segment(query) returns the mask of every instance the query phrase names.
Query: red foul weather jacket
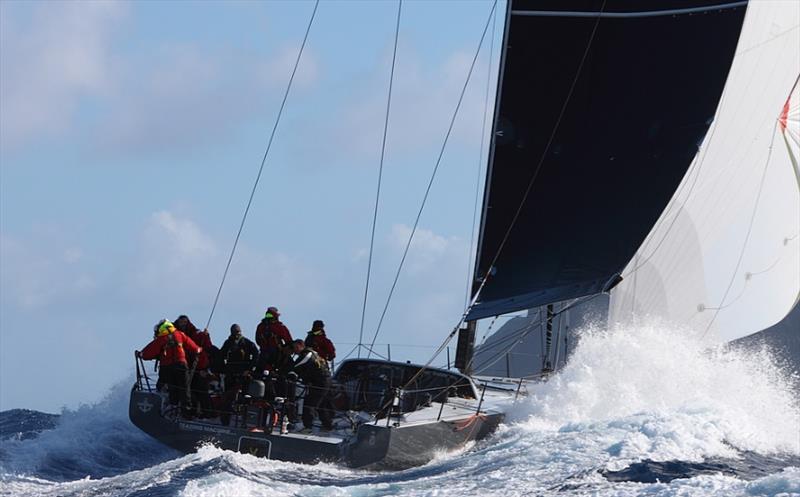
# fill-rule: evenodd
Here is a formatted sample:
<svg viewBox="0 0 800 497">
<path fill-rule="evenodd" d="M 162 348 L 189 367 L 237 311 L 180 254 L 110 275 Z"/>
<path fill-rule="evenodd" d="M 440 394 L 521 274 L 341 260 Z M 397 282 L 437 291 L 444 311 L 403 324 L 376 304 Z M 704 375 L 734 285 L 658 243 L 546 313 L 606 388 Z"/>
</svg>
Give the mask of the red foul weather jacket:
<svg viewBox="0 0 800 497">
<path fill-rule="evenodd" d="M 157 337 L 142 350 L 141 355 L 143 360 L 159 359 L 161 366 L 169 366 L 175 364 L 180 364 L 187 365 L 186 353 L 184 349 L 196 354 L 201 351 L 198 345 L 183 333 L 177 330 L 173 332 Z"/>
<path fill-rule="evenodd" d="M 256 342 L 260 348 L 262 353 L 271 349 L 277 348 L 282 340 L 285 345 L 291 345 L 293 340 L 290 332 L 286 326 L 281 322 L 277 320 L 269 321 L 265 319 L 258 324 L 256 332 Z"/>
<path fill-rule="evenodd" d="M 188 337 L 197 344 L 203 350 L 198 356 L 198 360 L 196 368 L 199 371 L 207 370 L 210 366 L 210 361 L 209 352 L 211 351 L 212 343 L 209 333 L 204 331 L 199 331 Z"/>
</svg>

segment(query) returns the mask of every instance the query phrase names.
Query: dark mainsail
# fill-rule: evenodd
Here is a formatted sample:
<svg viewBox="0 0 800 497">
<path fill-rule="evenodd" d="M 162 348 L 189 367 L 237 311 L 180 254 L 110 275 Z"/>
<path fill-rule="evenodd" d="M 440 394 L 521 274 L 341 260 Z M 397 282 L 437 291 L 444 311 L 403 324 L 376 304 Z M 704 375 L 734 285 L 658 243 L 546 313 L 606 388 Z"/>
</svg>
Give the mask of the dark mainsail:
<svg viewBox="0 0 800 497">
<path fill-rule="evenodd" d="M 510 0 L 485 195 L 473 293 L 478 290 L 482 277 L 490 275 L 467 319 L 472 320 L 601 292 L 611 284 L 648 234 L 692 162 L 712 122 L 732 62 L 746 10 L 746 2 L 678 1 Z"/>
</svg>

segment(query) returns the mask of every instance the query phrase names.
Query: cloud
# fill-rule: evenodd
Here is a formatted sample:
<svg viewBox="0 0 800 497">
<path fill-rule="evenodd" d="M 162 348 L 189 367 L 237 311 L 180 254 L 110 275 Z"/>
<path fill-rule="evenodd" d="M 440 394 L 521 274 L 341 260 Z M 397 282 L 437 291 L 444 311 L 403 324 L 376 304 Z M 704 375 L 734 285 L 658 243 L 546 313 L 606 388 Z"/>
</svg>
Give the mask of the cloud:
<svg viewBox="0 0 800 497">
<path fill-rule="evenodd" d="M 413 240 L 381 333 L 382 342 L 426 344 L 443 339 L 454 325 L 463 311 L 467 276 L 467 259 L 468 243 L 457 237 L 446 237 L 427 229 L 418 229 Z M 412 229 L 408 225 L 399 224 L 393 226 L 386 240 L 388 247 L 396 258 L 390 265 L 392 269 L 380 275 L 374 286 L 375 297 L 371 299 L 371 315 L 379 315 L 385 303 L 385 297 Z M 370 320 L 370 326 L 376 321 Z"/>
<path fill-rule="evenodd" d="M 55 136 L 90 135 L 92 140 L 82 140 L 95 154 L 134 157 L 163 154 L 195 146 L 207 138 L 233 136 L 250 117 L 275 114 L 297 54 L 300 40 L 293 40 L 266 53 L 248 48 L 155 38 L 141 44 L 138 50 L 126 50 L 124 33 L 146 28 L 137 24 L 124 22 L 139 19 L 128 15 L 127 4 L 116 2 L 53 2 L 39 4 L 28 19 L 24 10 L 3 2 L 0 81 L 2 108 L 0 127 L 4 146 L 15 149 Z M 307 46 L 294 82 L 294 93 L 314 86 L 320 77 L 319 63 L 312 49 Z"/>
<path fill-rule="evenodd" d="M 69 127 L 83 96 L 105 94 L 113 83 L 110 68 L 112 56 L 109 50 L 109 40 L 128 10 L 122 2 L 51 2 L 35 4 L 29 18 L 24 17 L 12 2 L 1 2 L 0 7 L 0 45 L 2 52 L 0 59 L 0 100 L 3 104 L 0 114 L 0 137 L 5 147 L 18 147 L 31 141 L 42 134 L 49 135 L 62 133 Z"/>
<path fill-rule="evenodd" d="M 168 211 L 160 211 L 152 214 L 140 237 L 136 257 L 131 263 L 135 270 L 126 272 L 125 285 L 132 298 L 142 299 L 143 306 L 155 312 L 178 314 L 181 309 L 199 309 L 206 313 L 210 309 L 229 256 L 228 240 L 222 240 L 210 235 L 196 222 Z M 292 309 L 306 309 L 318 304 L 323 299 L 322 278 L 313 265 L 296 256 L 276 250 L 254 248 L 240 241 L 224 285 L 219 304 L 224 320 L 239 320 L 246 316 L 256 316 L 271 302 L 278 302 Z"/>
<path fill-rule="evenodd" d="M 102 154 L 125 152 L 130 155 L 162 154 L 184 149 L 206 139 L 233 136 L 250 117 L 268 115 L 271 120 L 283 93 L 297 51 L 285 47 L 271 55 L 252 53 L 228 47 L 210 49 L 193 44 L 161 44 L 145 55 L 122 61 L 118 70 L 122 74 L 118 79 L 126 82 L 115 89 L 105 104 L 102 114 L 94 125 L 99 138 L 96 142 Z M 293 88 L 313 85 L 318 77 L 318 68 L 314 54 L 305 51 Z M 290 67 L 285 67 L 291 57 Z"/>
<path fill-rule="evenodd" d="M 81 259 L 82 249 L 72 246 L 68 246 L 64 236 L 51 232 L 33 234 L 26 238 L 0 235 L 0 283 L 3 306 L 6 312 L 12 308 L 25 313 L 48 309 L 54 306 L 73 303 L 92 294 L 98 285 L 97 277 L 93 272 L 93 267 Z"/>
<path fill-rule="evenodd" d="M 442 63 L 428 67 L 423 64 L 420 52 L 414 46 L 406 46 L 399 51 L 389 119 L 387 142 L 387 156 L 390 160 L 415 154 L 418 158 L 420 149 L 437 153 L 443 141 L 472 61 L 473 46 L 454 52 Z M 351 100 L 342 105 L 342 114 L 335 129 L 319 133 L 319 136 L 331 136 L 338 148 L 346 148 L 349 157 L 365 160 L 371 164 L 379 157 L 386 107 L 389 59 L 377 64 L 375 72 L 369 77 L 357 82 L 351 94 Z M 482 55 L 474 70 L 449 141 L 449 146 L 480 146 L 487 66 Z M 487 108 L 493 108 L 492 94 Z"/>
<path fill-rule="evenodd" d="M 462 269 L 466 264 L 468 246 L 460 237 L 445 237 L 437 234 L 430 230 L 418 228 L 414 235 L 407 258 L 408 269 L 415 273 L 419 273 L 442 267 L 442 265 L 448 266 L 459 261 L 463 262 Z M 404 224 L 394 224 L 389 235 L 390 244 L 395 251 L 401 254 L 408 242 L 412 228 Z"/>
</svg>

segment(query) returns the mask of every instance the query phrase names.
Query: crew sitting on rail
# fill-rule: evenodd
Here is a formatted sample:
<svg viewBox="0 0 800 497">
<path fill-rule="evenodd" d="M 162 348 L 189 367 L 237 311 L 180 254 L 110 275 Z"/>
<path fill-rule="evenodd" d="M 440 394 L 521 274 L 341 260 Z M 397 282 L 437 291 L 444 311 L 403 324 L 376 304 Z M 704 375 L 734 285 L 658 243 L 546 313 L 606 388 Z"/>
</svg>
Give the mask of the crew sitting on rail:
<svg viewBox="0 0 800 497">
<path fill-rule="evenodd" d="M 242 335 L 241 327 L 237 324 L 232 324 L 230 330 L 230 335 L 221 348 L 220 353 L 225 365 L 224 370 L 225 396 L 224 403 L 226 412 L 221 417 L 222 424 L 228 425 L 229 415 L 232 411 L 233 404 L 238 392 L 242 390 L 246 391 L 247 385 L 252 377 L 258 362 L 258 349 L 254 343 Z"/>
<path fill-rule="evenodd" d="M 191 393 L 193 405 L 201 410 L 196 414 L 200 417 L 215 417 L 213 413 L 214 409 L 209 393 L 209 381 L 212 375 L 208 370 L 211 365 L 211 360 L 215 351 L 219 351 L 213 345 L 207 328 L 201 331 L 190 321 L 187 315 L 181 315 L 173 322 L 176 328 L 194 341 L 202 350 L 199 354 L 188 353 L 187 358 L 191 380 Z"/>
<path fill-rule="evenodd" d="M 313 349 L 324 359 L 329 362 L 333 361 L 336 356 L 335 348 L 331 340 L 327 338 L 324 328 L 324 324 L 322 320 L 315 320 L 310 331 L 309 331 L 305 340 L 305 346 Z"/>
<path fill-rule="evenodd" d="M 176 329 L 172 322 L 162 318 L 154 327 L 154 338 L 142 351 L 137 353 L 142 359 L 147 360 L 160 359 L 159 379 L 157 386 L 159 390 L 165 383 L 168 388 L 170 404 L 182 406 L 188 410 L 189 398 L 186 391 L 187 381 L 187 366 L 186 351 L 195 354 L 200 354 L 203 350 L 193 340 L 180 331 Z"/>
<path fill-rule="evenodd" d="M 302 421 L 306 432 L 310 432 L 315 414 L 319 417 L 323 430 L 331 430 L 333 414 L 330 403 L 329 396 L 331 385 L 331 375 L 326 361 L 313 349 L 306 347 L 303 340 L 298 339 L 293 342 L 294 351 L 297 355 L 292 371 L 302 380 L 306 387 L 306 392 L 303 406 Z"/>
</svg>

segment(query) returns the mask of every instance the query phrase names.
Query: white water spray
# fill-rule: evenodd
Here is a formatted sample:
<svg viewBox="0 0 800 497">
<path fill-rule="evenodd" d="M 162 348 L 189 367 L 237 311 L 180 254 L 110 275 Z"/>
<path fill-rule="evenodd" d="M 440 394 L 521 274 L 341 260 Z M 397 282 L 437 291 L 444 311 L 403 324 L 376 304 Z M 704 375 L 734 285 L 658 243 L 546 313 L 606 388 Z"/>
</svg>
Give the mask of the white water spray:
<svg viewBox="0 0 800 497">
<path fill-rule="evenodd" d="M 746 351 L 696 342 L 687 332 L 656 323 L 635 326 L 618 326 L 611 330 L 590 329 L 585 333 L 566 367 L 547 382 L 534 386 L 529 400 L 515 417 L 524 429 L 574 431 L 619 431 L 620 440 L 607 451 L 624 459 L 695 460 L 710 456 L 733 457 L 740 451 L 752 451 L 764 454 L 800 454 L 800 408 L 794 393 L 798 376 L 780 366 L 768 349 Z"/>
</svg>

